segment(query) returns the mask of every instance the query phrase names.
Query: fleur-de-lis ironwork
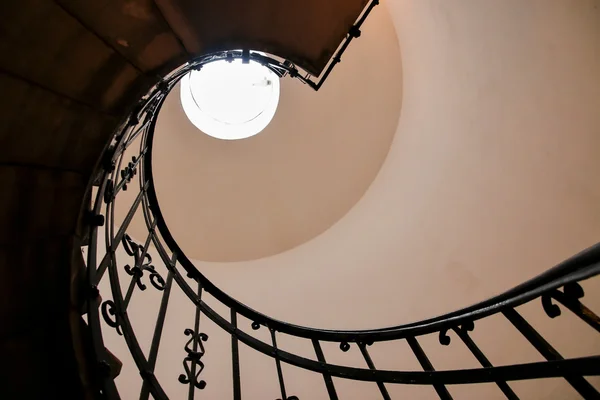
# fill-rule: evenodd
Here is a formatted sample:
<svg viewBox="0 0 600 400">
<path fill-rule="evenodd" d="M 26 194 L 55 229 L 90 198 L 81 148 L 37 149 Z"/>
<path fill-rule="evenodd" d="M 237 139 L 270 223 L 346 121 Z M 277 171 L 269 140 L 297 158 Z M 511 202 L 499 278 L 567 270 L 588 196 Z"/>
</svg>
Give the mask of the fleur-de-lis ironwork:
<svg viewBox="0 0 600 400">
<path fill-rule="evenodd" d="M 130 183 L 133 178 L 137 173 L 137 157 L 133 156 L 132 159 L 125 168 L 120 171 L 121 178 L 125 181 L 122 187 L 125 192 L 127 189 L 127 184 Z"/>
<path fill-rule="evenodd" d="M 156 289 L 161 291 L 165 289 L 166 283 L 160 274 L 157 272 L 152 264 L 152 257 L 146 251 L 142 258 L 143 248 L 139 244 L 135 243 L 131 237 L 127 234 L 125 234 L 122 240 L 123 246 L 127 254 L 134 257 L 134 265 L 132 268 L 128 263 L 124 268 L 128 274 L 134 277 L 136 283 L 140 290 L 144 291 L 146 289 L 146 285 L 141 282 L 145 270 L 150 273 L 150 282 Z"/>
<path fill-rule="evenodd" d="M 185 350 L 187 354 L 183 361 L 183 365 L 185 370 L 185 374 L 180 374 L 178 379 L 180 383 L 185 384 L 192 383 L 197 389 L 204 389 L 206 386 L 206 382 L 200 379 L 200 375 L 204 368 L 204 364 L 201 360 L 205 353 L 203 342 L 208 341 L 208 336 L 204 333 L 197 333 L 193 330 L 188 328 L 184 332 L 185 335 L 190 337 L 185 346 Z M 193 350 L 194 346 L 197 350 Z"/>
</svg>

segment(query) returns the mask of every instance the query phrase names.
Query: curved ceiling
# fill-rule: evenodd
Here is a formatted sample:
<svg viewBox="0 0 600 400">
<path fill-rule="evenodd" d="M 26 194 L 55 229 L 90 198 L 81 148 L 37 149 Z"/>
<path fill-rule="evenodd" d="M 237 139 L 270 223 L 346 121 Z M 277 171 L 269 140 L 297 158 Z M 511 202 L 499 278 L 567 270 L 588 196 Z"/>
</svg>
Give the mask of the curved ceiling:
<svg viewBox="0 0 600 400">
<path fill-rule="evenodd" d="M 227 264 L 199 260 L 194 264 L 224 291 L 263 313 L 298 324 L 334 328 L 371 328 L 414 321 L 453 310 L 494 295 L 538 274 L 600 238 L 600 188 L 597 177 L 600 166 L 600 11 L 597 0 L 585 2 L 533 0 L 481 1 L 458 0 L 400 1 L 385 2 L 393 18 L 402 50 L 403 84 L 402 114 L 387 159 L 366 194 L 341 220 L 318 237 L 291 250 L 264 259 Z M 494 366 L 536 360 L 541 356 L 503 319 L 479 321 L 473 337 Z M 548 319 L 540 308 L 523 310 L 524 316 L 539 315 L 544 318 L 531 320 L 542 333 L 552 335 L 551 343 L 569 356 L 586 355 L 599 348 L 597 336 L 584 335 L 573 323 Z M 172 301 L 183 324 L 167 323 L 165 327 L 172 335 L 160 352 L 173 361 L 156 374 L 172 378 L 172 365 L 180 365 L 180 331 L 193 315 L 193 306 L 182 293 L 179 301 Z M 457 362 L 475 367 L 473 356 L 460 346 L 440 346 L 436 334 L 421 340 L 436 370 L 456 368 Z M 381 343 L 369 348 L 378 368 L 416 370 L 421 368 L 407 348 Z M 560 379 L 509 383 L 522 398 L 570 398 L 577 395 Z M 448 387 L 455 398 L 501 398 L 491 385 L 455 385 Z M 221 351 L 206 352 L 211 384 L 208 389 L 216 388 L 219 377 L 230 376 L 230 365 L 224 364 Z M 247 362 L 243 390 L 263 394 L 266 383 L 263 369 Z M 388 385 L 394 397 L 429 399 L 436 395 L 431 387 Z M 349 381 L 343 398 L 376 398 L 378 390 Z M 305 398 L 318 398 L 310 392 L 316 385 L 297 374 L 292 381 Z M 597 280 L 586 288 L 586 304 L 595 310 L 600 300 Z M 326 357 L 329 362 L 348 363 L 334 343 Z M 185 395 L 186 388 L 171 378 L 173 392 Z M 214 307 L 226 319 L 230 310 Z M 147 310 L 147 301 L 144 297 L 139 310 Z M 152 315 L 147 326 L 149 333 L 155 321 Z M 306 348 L 307 357 L 314 357 L 313 348 Z M 240 325 L 249 326 L 251 321 L 240 319 Z M 355 363 L 365 361 L 356 353 Z M 135 367 L 130 376 L 140 376 Z M 337 380 L 336 388 L 348 381 Z M 131 313 L 133 319 L 145 313 Z"/>
<path fill-rule="evenodd" d="M 319 75 L 366 5 L 368 0 L 318 0 L 284 1 L 263 0 L 243 1 L 236 0 L 202 1 L 156 0 L 156 4 L 189 53 L 198 55 L 223 50 L 247 48 L 274 54 L 294 62 L 312 74 Z"/>
<path fill-rule="evenodd" d="M 158 117 L 153 158 L 156 190 L 163 214 L 172 233 L 188 257 L 208 261 L 229 262 L 263 258 L 291 249 L 319 235 L 346 214 L 363 195 L 377 174 L 387 154 L 395 133 L 401 105 L 401 66 L 397 38 L 389 15 L 384 7 L 378 7 L 364 27 L 365 34 L 351 45 L 343 59 L 320 91 L 316 92 L 295 79 L 285 78 L 281 80 L 281 95 L 278 109 L 271 124 L 257 136 L 237 141 L 216 140 L 200 131 L 186 118 L 181 105 L 178 85 L 168 97 Z"/>
<path fill-rule="evenodd" d="M 471 2 L 426 1 L 385 1 L 393 18 L 402 51 L 403 83 L 402 112 L 393 143 L 382 169 L 365 195 L 348 214 L 324 234 L 292 250 L 266 259 L 227 265 L 197 261 L 195 265 L 227 293 L 265 314 L 297 324 L 333 328 L 370 328 L 410 322 L 455 310 L 497 294 L 536 275 L 600 239 L 600 134 L 600 9 L 597 2 L 502 1 Z"/>
<path fill-rule="evenodd" d="M 598 240 L 600 236 L 600 188 L 596 176 L 600 168 L 600 113 L 600 13 L 594 4 L 535 1 L 525 3 L 518 0 L 475 5 L 471 1 L 458 2 L 451 8 L 445 1 L 419 2 L 385 2 L 372 16 L 387 8 L 392 16 L 402 51 L 402 111 L 391 148 L 380 171 L 363 197 L 344 217 L 318 237 L 283 253 L 261 259 L 227 264 L 197 260 L 196 266 L 226 292 L 259 311 L 296 324 L 335 328 L 368 328 L 408 322 L 448 312 L 492 296 L 538 274 Z M 368 28 L 354 46 L 368 38 Z M 395 298 L 400 304 L 390 306 Z"/>
</svg>

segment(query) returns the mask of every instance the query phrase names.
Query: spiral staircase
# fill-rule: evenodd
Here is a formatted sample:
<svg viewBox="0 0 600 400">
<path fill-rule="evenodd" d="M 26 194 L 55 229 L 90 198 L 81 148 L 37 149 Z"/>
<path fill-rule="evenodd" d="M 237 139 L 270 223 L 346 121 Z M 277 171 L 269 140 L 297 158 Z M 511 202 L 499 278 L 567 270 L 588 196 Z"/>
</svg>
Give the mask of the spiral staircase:
<svg viewBox="0 0 600 400">
<path fill-rule="evenodd" d="M 349 44 L 361 34 L 361 25 L 378 1 L 348 0 L 277 2 L 263 0 L 206 2 L 175 0 L 109 0 L 102 2 L 11 0 L 0 3 L 0 85 L 2 89 L 0 175 L 3 183 L 0 282 L 2 294 L 0 343 L 3 355 L 0 398 L 120 398 L 115 381 L 123 365 L 105 341 L 109 329 L 121 336 L 142 379 L 140 398 L 169 398 L 165 383 L 155 372 L 171 292 L 180 290 L 195 309 L 182 336 L 178 384 L 188 388 L 188 398 L 201 397 L 209 381 L 203 379 L 204 356 L 211 341 L 202 328 L 206 320 L 216 324 L 231 346 L 222 356 L 230 365 L 230 389 L 233 399 L 245 398 L 240 353 L 242 344 L 269 357 L 276 368 L 277 393 L 264 393 L 264 398 L 294 399 L 285 365 L 295 366 L 316 375 L 328 399 L 340 398 L 338 380 L 371 383 L 384 400 L 394 397 L 390 388 L 417 385 L 430 387 L 432 397 L 452 398 L 452 387 L 491 384 L 506 398 L 521 398 L 512 382 L 560 377 L 574 390 L 568 394 L 600 399 L 596 378 L 600 373 L 600 359 L 596 348 L 586 348 L 586 356 L 564 356 L 516 308 L 535 303 L 547 318 L 559 321 L 571 312 L 588 330 L 600 332 L 600 320 L 585 304 L 583 285 L 600 272 L 600 248 L 593 246 L 544 273 L 486 301 L 440 316 L 409 324 L 365 330 L 323 330 L 289 324 L 249 308 L 215 285 L 185 254 L 170 231 L 154 187 L 152 157 L 156 118 L 167 95 L 185 72 L 219 59 L 238 58 L 257 61 L 286 78 L 303 80 L 307 90 L 320 90 Z M 495 366 L 473 339 L 480 321 L 501 316 L 543 359 Z M 143 350 L 127 309 L 132 298 L 144 290 L 161 292 L 148 351 Z M 575 38 L 597 35 L 600 18 L 599 2 L 589 1 L 578 4 L 556 2 L 548 15 L 555 16 L 566 10 L 570 24 L 580 26 Z M 480 365 L 436 371 L 422 340 L 433 335 L 441 346 L 464 346 Z M 399 2 L 386 4 L 394 13 L 406 12 L 406 30 L 398 34 L 425 34 L 409 19 L 432 15 L 439 26 L 451 25 L 446 4 Z M 371 353 L 379 344 L 407 344 L 420 370 L 380 369 Z M 599 73 L 592 67 L 600 65 L 598 37 L 574 51 L 591 51 L 589 68 L 590 107 L 598 106 Z M 534 32 L 547 4 L 533 1 L 529 7 L 513 1 L 515 12 L 504 17 L 527 18 Z M 331 343 L 342 352 L 355 352 L 363 358 L 361 366 L 328 362 Z M 277 346 L 283 335 L 307 342 L 313 354 L 299 354 Z M 128 226 L 136 212 L 143 216 L 147 236 L 136 242 L 128 233 Z M 116 221 L 114 207 L 125 191 L 136 195 L 124 218 Z M 560 53 L 564 43 L 545 42 L 543 36 L 539 42 Z M 414 57 L 419 50 L 407 40 L 406 57 Z M 206 301 L 210 295 L 224 313 Z M 456 7 L 468 14 L 470 7 Z M 120 280 L 127 279 L 124 292 Z M 257 332 L 268 334 L 260 340 Z"/>
</svg>

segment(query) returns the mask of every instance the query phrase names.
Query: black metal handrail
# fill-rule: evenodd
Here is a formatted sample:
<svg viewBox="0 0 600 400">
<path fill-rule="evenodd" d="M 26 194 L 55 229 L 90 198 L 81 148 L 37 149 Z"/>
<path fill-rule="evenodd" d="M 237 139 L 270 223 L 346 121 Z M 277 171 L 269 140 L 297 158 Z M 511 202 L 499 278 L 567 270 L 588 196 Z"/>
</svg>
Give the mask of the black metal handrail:
<svg viewBox="0 0 600 400">
<path fill-rule="evenodd" d="M 578 254 L 540 275 L 497 296 L 454 312 L 419 322 L 371 330 L 356 330 L 350 331 L 317 329 L 299 326 L 274 319 L 254 310 L 229 296 L 215 285 L 198 270 L 181 249 L 171 233 L 163 216 L 153 183 L 152 156 L 154 126 L 149 130 L 148 147 L 148 155 L 145 159 L 145 168 L 150 184 L 148 191 L 149 200 L 153 206 L 153 211 L 157 218 L 157 226 L 168 247 L 179 255 L 179 261 L 190 276 L 200 281 L 207 292 L 227 306 L 236 309 L 238 313 L 249 319 L 291 335 L 307 338 L 330 341 L 372 342 L 404 338 L 411 335 L 430 333 L 442 329 L 449 324 L 454 325 L 479 319 L 499 312 L 502 306 L 518 306 L 538 296 L 543 292 L 563 286 L 571 282 L 581 280 L 600 273 L 600 243 Z M 265 60 L 270 58 L 257 54 L 259 60 Z"/>
<path fill-rule="evenodd" d="M 155 189 L 152 170 L 153 138 L 158 113 L 167 95 L 180 78 L 191 70 L 221 59 L 247 58 L 262 63 L 283 76 L 288 75 L 304 80 L 293 72 L 292 66 L 273 57 L 247 51 L 230 51 L 210 55 L 197 59 L 169 75 L 146 95 L 116 136 L 103 159 L 97 179 L 98 188 L 91 214 L 98 217 L 104 208 L 106 217 L 105 240 L 106 252 L 98 262 L 97 252 L 98 226 L 92 225 L 87 262 L 90 299 L 87 303 L 88 321 L 91 329 L 93 347 L 97 360 L 100 392 L 107 398 L 118 398 L 118 392 L 111 376 L 107 371 L 110 367 L 104 347 L 100 314 L 108 326 L 122 334 L 144 382 L 140 398 L 166 399 L 167 395 L 154 373 L 170 294 L 178 287 L 196 307 L 193 328 L 186 329 L 185 359 L 179 381 L 189 386 L 188 398 L 193 398 L 196 390 L 202 390 L 206 384 L 202 377 L 205 335 L 199 330 L 201 316 L 207 317 L 232 338 L 233 399 L 241 399 L 239 342 L 275 360 L 282 399 L 294 400 L 295 396 L 288 396 L 281 364 L 285 363 L 321 374 L 330 399 L 338 398 L 332 377 L 375 382 L 383 399 L 391 398 L 385 384 L 407 384 L 432 385 L 441 399 L 452 398 L 445 385 L 490 382 L 496 383 L 507 398 L 518 398 L 507 382 L 515 380 L 562 377 L 585 398 L 600 398 L 598 392 L 582 377 L 600 374 L 600 356 L 594 356 L 565 359 L 515 310 L 519 306 L 539 298 L 546 314 L 553 319 L 561 312 L 553 299 L 600 333 L 600 319 L 580 302 L 584 292 L 578 282 L 600 274 L 600 244 L 592 247 L 538 276 L 502 294 L 455 312 L 413 323 L 369 330 L 326 330 L 299 326 L 278 320 L 256 311 L 236 300 L 220 289 L 201 273 L 186 256 L 172 235 L 163 216 Z M 475 321 L 493 315 L 502 315 L 547 361 L 494 367 L 468 333 L 475 328 Z M 148 357 L 142 351 L 127 311 L 134 292 L 147 289 L 142 280 L 147 272 L 151 286 L 163 293 Z M 426 334 L 437 334 L 441 345 L 450 345 L 449 331 L 454 331 L 469 350 L 481 364 L 481 368 L 436 371 L 417 339 Z M 406 341 L 422 367 L 423 371 L 393 371 L 377 369 L 368 351 L 369 346 L 381 341 Z M 327 363 L 320 342 L 337 342 L 343 352 L 356 347 L 363 357 L 368 369 Z M 309 340 L 315 351 L 316 359 L 311 359 L 277 348 L 277 335 L 282 333 Z M 115 221 L 115 205 L 117 197 L 130 186 L 139 190 L 125 218 L 117 225 Z M 127 232 L 134 215 L 138 210 L 142 211 L 148 234 L 143 243 L 134 242 Z M 126 265 L 124 269 L 130 278 L 126 295 L 121 289 L 116 252 L 121 245 L 134 262 Z M 251 329 L 267 329 L 271 337 L 271 344 L 254 337 L 238 324 L 238 315 L 253 321 Z M 105 300 L 98 309 L 99 284 L 107 271 L 109 276 L 113 300 Z M 203 294 L 209 294 L 230 310 L 229 320 L 218 313 L 203 300 Z M 150 245 L 154 246 L 168 274 L 165 280 L 155 266 L 148 252 Z M 140 143 L 139 150 L 131 161 L 125 160 L 125 153 L 137 139 Z M 182 268 L 195 287 L 182 274 L 178 267 Z M 137 175 L 138 185 L 131 183 Z"/>
</svg>

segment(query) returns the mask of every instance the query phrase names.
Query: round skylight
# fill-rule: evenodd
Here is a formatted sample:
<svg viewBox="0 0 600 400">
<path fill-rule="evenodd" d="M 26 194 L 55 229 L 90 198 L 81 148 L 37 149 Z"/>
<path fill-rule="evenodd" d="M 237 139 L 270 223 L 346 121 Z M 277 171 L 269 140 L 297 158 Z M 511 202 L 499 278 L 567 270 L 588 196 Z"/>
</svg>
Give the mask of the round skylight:
<svg viewBox="0 0 600 400">
<path fill-rule="evenodd" d="M 243 64 L 239 58 L 231 62 L 220 60 L 204 65 L 200 71 L 192 71 L 183 77 L 181 83 L 181 101 L 184 111 L 191 122 L 201 131 L 215 138 L 227 140 L 234 140 L 247 138 L 255 135 L 262 131 L 270 122 L 275 114 L 279 99 L 280 88 L 279 77 L 267 68 L 253 61 Z"/>
</svg>

